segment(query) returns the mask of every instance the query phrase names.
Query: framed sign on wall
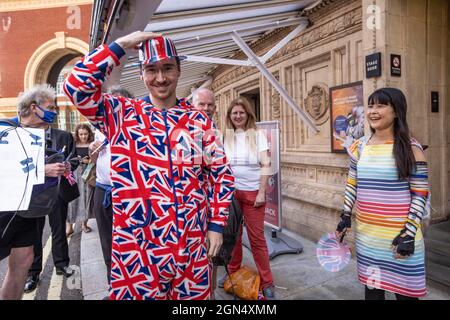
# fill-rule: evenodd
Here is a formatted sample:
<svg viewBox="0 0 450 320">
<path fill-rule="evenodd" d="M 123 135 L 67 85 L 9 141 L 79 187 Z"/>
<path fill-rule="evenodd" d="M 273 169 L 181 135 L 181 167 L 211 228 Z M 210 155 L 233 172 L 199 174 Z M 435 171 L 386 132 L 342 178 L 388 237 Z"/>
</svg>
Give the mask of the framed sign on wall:
<svg viewBox="0 0 450 320">
<path fill-rule="evenodd" d="M 381 54 L 382 53 L 378 52 L 366 56 L 366 78 L 380 77 L 382 74 Z"/>
<path fill-rule="evenodd" d="M 330 88 L 330 99 L 331 147 L 331 151 L 337 153 L 341 153 L 345 152 L 345 149 L 352 144 L 354 140 L 361 138 L 364 134 L 364 119 L 363 82 L 356 82 L 340 86 Z"/>
</svg>

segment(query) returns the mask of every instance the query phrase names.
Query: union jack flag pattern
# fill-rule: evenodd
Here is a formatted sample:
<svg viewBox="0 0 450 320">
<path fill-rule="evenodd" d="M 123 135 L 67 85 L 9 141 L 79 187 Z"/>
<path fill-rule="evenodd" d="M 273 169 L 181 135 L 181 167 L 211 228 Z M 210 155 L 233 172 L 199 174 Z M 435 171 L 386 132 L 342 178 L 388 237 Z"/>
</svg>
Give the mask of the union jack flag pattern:
<svg viewBox="0 0 450 320">
<path fill-rule="evenodd" d="M 164 37 L 155 37 L 150 40 L 144 41 L 141 45 L 139 52 L 139 61 L 143 64 L 145 64 L 171 58 L 172 57 L 177 57 L 181 60 L 183 60 L 187 57 L 183 56 L 179 56 L 173 42 L 170 38 Z"/>
<path fill-rule="evenodd" d="M 102 45 L 77 63 L 63 85 L 65 93 L 78 109 L 91 123 L 105 134 L 111 144 L 111 167 L 113 214 L 113 234 L 110 299 L 209 299 L 211 266 L 207 257 L 206 238 L 208 230 L 222 232 L 228 218 L 228 209 L 234 190 L 234 180 L 221 143 L 211 122 L 205 114 L 195 110 L 183 99 L 177 101 L 177 105 L 164 111 L 154 107 L 149 100 L 133 100 L 101 93 L 101 88 L 105 78 L 119 62 L 120 57 L 124 55 L 123 49 L 114 42 L 108 46 Z M 206 194 L 205 177 L 211 186 Z"/>
</svg>

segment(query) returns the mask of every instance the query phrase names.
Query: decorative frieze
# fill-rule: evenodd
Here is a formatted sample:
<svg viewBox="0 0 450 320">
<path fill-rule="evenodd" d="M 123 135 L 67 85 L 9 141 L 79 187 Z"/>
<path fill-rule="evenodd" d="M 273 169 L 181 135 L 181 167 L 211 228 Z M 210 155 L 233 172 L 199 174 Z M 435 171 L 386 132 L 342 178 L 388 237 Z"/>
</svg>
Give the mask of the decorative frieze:
<svg viewBox="0 0 450 320">
<path fill-rule="evenodd" d="M 362 14 L 361 7 L 357 7 L 346 13 L 321 25 L 310 27 L 306 32 L 295 38 L 287 44 L 272 57 L 265 65 L 269 68 L 283 61 L 285 61 L 295 56 L 300 55 L 303 51 L 312 49 L 313 47 L 321 45 L 323 40 L 329 39 L 331 42 L 331 38 L 347 31 L 355 32 L 362 29 Z M 257 73 L 257 69 L 253 67 L 233 67 L 227 71 L 220 69 L 221 73 L 216 72 L 214 76 L 215 80 L 212 86 L 213 90 L 219 90 L 225 86 Z M 259 45 L 258 41 L 252 45 L 252 48 Z M 265 40 L 268 41 L 270 37 Z"/>
<path fill-rule="evenodd" d="M 215 77 L 214 76 L 215 80 L 211 86 L 212 91 L 217 91 L 221 89 L 225 86 L 238 81 L 244 78 L 246 78 L 252 75 L 252 74 L 256 74 L 258 71 L 256 68 L 252 67 L 253 68 L 247 67 L 238 67 L 231 70 L 232 71 L 219 76 Z"/>
<path fill-rule="evenodd" d="M 287 180 L 291 180 L 295 182 L 302 183 L 306 181 L 320 183 L 318 184 L 328 185 L 334 188 L 334 187 L 343 188 L 345 185 L 348 173 L 347 168 L 339 168 L 320 166 L 308 166 L 291 164 L 287 164 L 283 163 L 281 167 L 282 175 L 283 179 Z"/>
<path fill-rule="evenodd" d="M 272 86 L 270 85 L 271 90 L 270 91 L 270 105 L 268 106 L 270 114 L 270 119 L 277 120 L 279 120 L 281 116 L 281 100 L 279 92 Z M 277 81 L 279 81 L 279 73 L 277 72 L 273 74 Z"/>
<path fill-rule="evenodd" d="M 317 181 L 322 184 L 332 185 L 337 186 L 344 188 L 348 174 L 348 171 L 345 169 L 339 170 L 317 169 Z"/>
<path fill-rule="evenodd" d="M 306 203 L 312 204 L 319 207 L 324 207 L 330 209 L 339 210 L 342 205 L 344 197 L 344 190 L 339 190 L 335 188 L 325 188 L 321 185 L 303 184 L 291 181 L 290 179 L 282 179 L 282 196 L 297 200 L 301 202 Z"/>
<path fill-rule="evenodd" d="M 362 16 L 361 7 L 354 10 L 349 12 L 348 12 L 343 15 L 324 24 L 314 28 L 300 36 L 294 39 L 276 54 L 272 58 L 276 64 L 280 58 L 286 59 L 291 57 L 294 53 L 306 48 L 311 45 L 319 45 L 319 42 L 354 26 L 358 26 L 361 30 Z"/>
<path fill-rule="evenodd" d="M 260 83 L 259 77 L 255 79 L 250 81 L 245 82 L 244 84 L 240 85 L 236 88 L 236 91 L 241 92 L 243 92 L 247 90 L 247 89 L 251 89 L 255 87 L 258 87 Z"/>
<path fill-rule="evenodd" d="M 281 169 L 281 171 L 283 179 L 290 180 L 288 179 L 293 179 L 293 181 L 305 181 L 306 179 L 306 171 L 307 173 L 306 167 L 298 165 L 286 165 L 282 164 Z"/>
<path fill-rule="evenodd" d="M 345 180 L 347 176 L 347 172 L 345 169 L 341 170 L 300 166 L 296 165 L 287 165 L 283 164 L 281 169 L 282 179 L 281 188 L 283 196 L 293 199 L 302 203 L 314 204 L 316 206 L 334 210 L 338 210 L 342 206 L 345 186 Z"/>
</svg>

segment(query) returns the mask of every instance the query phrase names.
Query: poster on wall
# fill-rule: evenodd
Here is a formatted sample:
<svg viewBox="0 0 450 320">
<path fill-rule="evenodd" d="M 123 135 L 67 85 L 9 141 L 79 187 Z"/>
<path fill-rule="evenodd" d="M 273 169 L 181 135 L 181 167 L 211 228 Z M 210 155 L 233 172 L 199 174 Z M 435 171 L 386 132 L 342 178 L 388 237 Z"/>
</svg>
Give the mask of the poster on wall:
<svg viewBox="0 0 450 320">
<path fill-rule="evenodd" d="M 365 117 L 364 112 L 363 89 L 362 81 L 349 84 L 330 88 L 331 138 L 331 144 L 332 152 L 338 153 L 341 152 L 345 152 L 345 149 L 352 144 L 354 140 L 361 138 L 364 134 L 364 123 Z"/>
<path fill-rule="evenodd" d="M 266 191 L 266 196 L 265 219 L 264 217 L 265 224 L 270 226 L 277 231 L 282 231 L 281 222 L 281 184 L 280 161 L 279 127 L 279 122 L 276 121 L 257 122 L 257 128 L 263 131 L 267 138 L 269 146 L 269 156 L 271 160 L 271 168 L 270 173 L 271 173 Z"/>
</svg>

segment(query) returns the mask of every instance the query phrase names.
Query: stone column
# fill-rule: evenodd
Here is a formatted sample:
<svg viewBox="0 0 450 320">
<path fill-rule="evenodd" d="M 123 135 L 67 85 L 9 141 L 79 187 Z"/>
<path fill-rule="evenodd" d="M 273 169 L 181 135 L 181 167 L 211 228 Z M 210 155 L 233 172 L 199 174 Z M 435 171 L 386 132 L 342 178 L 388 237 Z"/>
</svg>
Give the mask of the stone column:
<svg viewBox="0 0 450 320">
<path fill-rule="evenodd" d="M 447 106 L 445 109 L 447 116 L 447 122 L 446 120 L 447 126 L 447 150 L 450 150 L 450 126 L 448 125 L 450 122 L 450 79 L 448 78 L 450 74 L 450 4 L 447 10 L 447 67 L 446 71 L 447 81 L 447 100 L 446 104 Z M 448 168 L 445 173 L 447 177 L 447 189 L 450 185 L 450 164 L 448 163 L 450 159 L 447 159 Z M 447 197 L 448 201 L 447 203 L 447 207 L 450 208 L 450 196 L 448 193 Z M 447 210 L 447 217 L 449 216 L 448 213 L 448 209 Z"/>
<path fill-rule="evenodd" d="M 431 189 L 433 197 L 432 205 L 436 210 L 432 216 L 432 222 L 437 222 L 445 219 L 448 215 L 448 204 L 449 198 L 448 187 L 449 183 L 448 130 L 446 126 L 446 117 L 449 107 L 448 89 L 449 85 L 448 58 L 450 52 L 448 43 L 449 17 L 449 3 L 445 0 L 363 0 L 363 44 L 364 56 L 376 52 L 381 52 L 382 58 L 382 77 L 367 79 L 364 74 L 364 92 L 365 100 L 375 89 L 387 86 L 399 88 L 405 93 L 408 103 L 408 121 L 412 135 L 422 143 L 429 146 L 426 154 L 429 164 Z M 393 77 L 390 73 L 390 54 L 400 54 L 402 61 L 402 77 Z M 438 113 L 431 113 L 431 91 L 439 92 L 440 105 Z"/>
</svg>

